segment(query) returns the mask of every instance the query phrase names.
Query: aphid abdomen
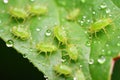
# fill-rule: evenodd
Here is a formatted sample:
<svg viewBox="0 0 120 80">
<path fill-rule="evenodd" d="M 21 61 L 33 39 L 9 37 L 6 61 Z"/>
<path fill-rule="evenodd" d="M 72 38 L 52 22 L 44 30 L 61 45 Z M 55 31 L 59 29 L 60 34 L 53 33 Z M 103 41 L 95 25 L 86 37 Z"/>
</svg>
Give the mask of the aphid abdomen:
<svg viewBox="0 0 120 80">
<path fill-rule="evenodd" d="M 24 19 L 28 17 L 28 13 L 23 9 L 17 8 L 10 8 L 9 13 L 12 17 Z"/>
<path fill-rule="evenodd" d="M 13 26 L 15 27 L 12 27 L 11 32 L 13 35 L 23 40 L 25 40 L 29 39 L 30 35 L 30 34 L 25 28 L 17 26 Z"/>
<path fill-rule="evenodd" d="M 42 42 L 44 43 L 40 43 L 36 45 L 36 49 L 39 51 L 44 52 L 52 52 L 57 50 L 57 47 L 56 46 L 52 44 L 46 43 Z"/>
<path fill-rule="evenodd" d="M 58 26 L 57 26 L 55 27 L 54 28 L 54 34 L 57 39 L 61 42 L 65 44 L 67 43 L 67 35 L 65 31 L 62 27 Z"/>
<path fill-rule="evenodd" d="M 77 46 L 72 45 L 68 45 L 67 50 L 68 54 L 71 59 L 76 61 L 78 58 L 78 54 L 79 56 L 77 48 L 75 47 Z"/>
<path fill-rule="evenodd" d="M 61 64 L 54 66 L 54 69 L 57 73 L 65 75 L 70 75 L 72 72 L 71 68 L 66 65 L 62 64 Z"/>
<path fill-rule="evenodd" d="M 66 17 L 67 20 L 72 20 L 70 21 L 76 20 L 80 13 L 80 9 L 78 8 L 75 9 L 69 13 Z"/>
<path fill-rule="evenodd" d="M 42 15 L 46 14 L 48 10 L 46 6 L 36 5 L 32 5 L 28 7 L 28 10 L 30 14 L 35 15 Z"/>
<path fill-rule="evenodd" d="M 93 33 L 100 31 L 102 29 L 103 29 L 111 23 L 113 21 L 109 18 L 103 18 L 105 19 L 101 19 L 92 24 L 90 28 L 90 32 Z"/>
</svg>

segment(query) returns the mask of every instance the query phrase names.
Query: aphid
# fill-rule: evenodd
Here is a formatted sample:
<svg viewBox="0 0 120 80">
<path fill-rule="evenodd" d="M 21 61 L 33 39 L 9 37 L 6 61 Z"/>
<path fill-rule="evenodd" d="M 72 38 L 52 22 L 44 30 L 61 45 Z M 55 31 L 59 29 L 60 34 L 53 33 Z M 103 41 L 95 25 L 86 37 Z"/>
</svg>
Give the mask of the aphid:
<svg viewBox="0 0 120 80">
<path fill-rule="evenodd" d="M 22 26 L 18 25 L 20 26 L 15 26 L 11 28 L 13 29 L 10 30 L 13 35 L 21 39 L 21 40 L 25 40 L 29 39 L 30 35 L 30 34 L 27 29 L 26 29 Z"/>
<path fill-rule="evenodd" d="M 50 52 L 57 51 L 57 47 L 51 43 L 41 42 L 42 43 L 38 43 L 36 46 L 36 48 L 38 51 L 45 52 Z"/>
<path fill-rule="evenodd" d="M 93 23 L 90 28 L 90 33 L 94 33 L 99 32 L 102 28 L 103 30 L 106 26 L 111 25 L 109 24 L 113 21 L 109 18 L 105 18 L 101 19 Z"/>
<path fill-rule="evenodd" d="M 29 13 L 32 15 L 45 15 L 47 13 L 48 9 L 46 6 L 38 5 L 29 5 L 28 8 Z"/>
<path fill-rule="evenodd" d="M 72 21 L 76 20 L 80 13 L 80 9 L 78 8 L 77 8 L 73 10 L 66 16 L 66 19 Z"/>
<path fill-rule="evenodd" d="M 82 71 L 81 70 L 77 70 L 74 77 L 74 80 L 86 80 L 84 75 Z"/>
<path fill-rule="evenodd" d="M 59 64 L 55 66 L 54 65 L 54 69 L 58 74 L 62 75 L 60 74 L 66 75 L 70 75 L 72 72 L 71 68 L 68 66 L 64 64 Z"/>
<path fill-rule="evenodd" d="M 76 61 L 78 58 L 78 54 L 79 56 L 78 52 L 77 47 L 74 45 L 71 44 L 67 46 L 67 52 L 69 56 L 71 59 Z"/>
<path fill-rule="evenodd" d="M 26 20 L 24 19 L 28 17 L 28 13 L 26 12 L 27 11 L 22 8 L 16 8 L 10 7 L 9 12 L 9 14 L 13 17 L 22 19 Z"/>
<path fill-rule="evenodd" d="M 55 26 L 54 29 L 54 34 L 57 39 L 64 44 L 67 44 L 67 36 L 66 32 L 63 27 L 59 26 Z"/>
</svg>

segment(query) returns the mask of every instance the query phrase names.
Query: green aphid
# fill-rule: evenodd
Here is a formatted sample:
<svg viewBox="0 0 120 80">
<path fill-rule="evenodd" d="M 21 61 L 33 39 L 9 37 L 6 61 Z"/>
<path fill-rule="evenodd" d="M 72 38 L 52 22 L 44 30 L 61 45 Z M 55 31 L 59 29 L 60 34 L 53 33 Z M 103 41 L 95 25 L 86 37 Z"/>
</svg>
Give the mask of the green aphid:
<svg viewBox="0 0 120 80">
<path fill-rule="evenodd" d="M 67 52 L 70 58 L 71 59 L 76 61 L 78 58 L 79 54 L 76 46 L 71 44 L 69 45 L 67 45 Z"/>
<path fill-rule="evenodd" d="M 109 25 L 111 24 L 112 20 L 109 18 L 104 18 L 102 19 L 101 19 L 97 21 L 92 24 L 89 30 L 90 30 L 90 33 L 94 33 L 98 32 L 102 29 L 103 29 Z"/>
<path fill-rule="evenodd" d="M 77 8 L 68 13 L 68 15 L 66 17 L 67 20 L 73 21 L 77 19 L 80 13 L 80 10 L 81 9 Z"/>
<path fill-rule="evenodd" d="M 26 12 L 27 11 L 22 8 L 15 8 L 11 7 L 9 10 L 9 14 L 13 17 L 23 19 L 24 19 L 26 18 L 30 15 Z"/>
<path fill-rule="evenodd" d="M 57 51 L 57 47 L 51 43 L 41 42 L 42 43 L 38 43 L 36 46 L 36 49 L 41 52 L 52 52 Z"/>
<path fill-rule="evenodd" d="M 61 74 L 66 75 L 71 75 L 72 71 L 72 69 L 68 66 L 63 64 L 59 64 L 55 66 L 54 65 L 54 69 L 56 72 L 57 73 L 61 75 Z"/>
<path fill-rule="evenodd" d="M 55 37 L 59 40 L 57 41 L 64 43 L 62 44 L 67 44 L 67 34 L 64 28 L 64 27 L 59 26 L 55 26 L 54 29 L 54 33 Z"/>
<path fill-rule="evenodd" d="M 30 5 L 28 6 L 28 10 L 31 15 L 44 15 L 48 12 L 48 8 L 45 6 L 40 5 L 36 5 L 34 4 L 35 5 Z"/>
<path fill-rule="evenodd" d="M 21 39 L 22 40 L 26 40 L 30 38 L 30 34 L 27 29 L 26 29 L 22 26 L 23 27 L 19 26 L 14 26 L 14 28 L 13 26 L 11 30 L 10 30 L 13 35 Z"/>
</svg>

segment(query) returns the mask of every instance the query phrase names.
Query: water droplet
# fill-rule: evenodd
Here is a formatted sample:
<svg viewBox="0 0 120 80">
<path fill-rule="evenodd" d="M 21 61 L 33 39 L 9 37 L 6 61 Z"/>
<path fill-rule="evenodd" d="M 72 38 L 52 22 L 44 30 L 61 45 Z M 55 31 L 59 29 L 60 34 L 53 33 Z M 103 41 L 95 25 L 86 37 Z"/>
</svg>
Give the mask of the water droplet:
<svg viewBox="0 0 120 80">
<path fill-rule="evenodd" d="M 91 13 L 95 15 L 97 13 L 94 11 Z"/>
<path fill-rule="evenodd" d="M 48 76 L 44 75 L 44 78 L 48 79 Z"/>
<path fill-rule="evenodd" d="M 23 58 L 27 58 L 26 54 L 23 54 Z"/>
<path fill-rule="evenodd" d="M 90 21 L 91 20 L 87 20 L 88 24 Z"/>
<path fill-rule="evenodd" d="M 90 41 L 87 41 L 86 44 L 86 46 L 90 47 L 91 44 Z"/>
<path fill-rule="evenodd" d="M 106 60 L 107 59 L 103 56 L 100 56 L 97 61 L 99 62 L 97 63 L 103 64 Z"/>
<path fill-rule="evenodd" d="M 3 1 L 6 5 L 8 2 L 8 0 L 3 0 Z"/>
<path fill-rule="evenodd" d="M 51 30 L 48 29 L 45 34 L 46 36 L 50 36 L 51 34 Z"/>
<path fill-rule="evenodd" d="M 108 45 L 110 44 L 106 44 L 106 47 L 110 46 Z"/>
<path fill-rule="evenodd" d="M 100 6 L 101 9 L 104 9 L 108 6 L 104 3 L 101 5 Z"/>
<path fill-rule="evenodd" d="M 73 80 L 77 80 L 76 76 L 75 78 L 74 76 Z"/>
<path fill-rule="evenodd" d="M 8 40 L 6 43 L 6 46 L 9 47 L 13 47 L 14 46 L 14 42 L 12 40 Z"/>
<path fill-rule="evenodd" d="M 81 24 L 85 23 L 83 22 L 85 21 L 80 21 Z"/>
<path fill-rule="evenodd" d="M 84 20 L 86 17 L 87 16 L 83 16 Z"/>
<path fill-rule="evenodd" d="M 103 50 L 102 48 L 102 52 L 105 52 L 104 48 Z"/>
<path fill-rule="evenodd" d="M 110 9 L 106 9 L 106 13 L 110 13 L 112 11 Z"/>
<path fill-rule="evenodd" d="M 89 62 L 89 64 L 93 64 L 94 63 L 94 59 L 90 59 Z"/>
<path fill-rule="evenodd" d="M 120 43 L 117 43 L 117 46 L 120 46 Z"/>
<path fill-rule="evenodd" d="M 82 3 L 85 3 L 87 1 L 85 0 L 81 0 Z"/>
<path fill-rule="evenodd" d="M 38 28 L 36 28 L 36 31 L 40 31 L 40 29 Z"/>
<path fill-rule="evenodd" d="M 82 68 L 84 66 L 81 65 L 78 67 Z"/>
</svg>

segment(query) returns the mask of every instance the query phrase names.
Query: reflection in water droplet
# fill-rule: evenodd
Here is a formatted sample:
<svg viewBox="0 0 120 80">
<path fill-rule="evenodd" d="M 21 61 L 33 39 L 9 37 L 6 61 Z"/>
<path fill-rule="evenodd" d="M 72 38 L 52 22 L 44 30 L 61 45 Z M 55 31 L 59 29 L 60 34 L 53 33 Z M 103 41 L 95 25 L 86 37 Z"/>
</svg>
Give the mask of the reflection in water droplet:
<svg viewBox="0 0 120 80">
<path fill-rule="evenodd" d="M 51 30 L 48 29 L 45 34 L 46 36 L 50 36 L 51 34 Z"/>
<path fill-rule="evenodd" d="M 3 0 L 3 1 L 6 5 L 8 2 L 8 0 Z"/>
<path fill-rule="evenodd" d="M 9 47 L 13 47 L 14 46 L 14 42 L 12 40 L 8 40 L 6 43 L 6 46 Z"/>
<path fill-rule="evenodd" d="M 90 59 L 89 62 L 89 64 L 93 64 L 94 63 L 94 59 Z"/>
<path fill-rule="evenodd" d="M 97 63 L 103 64 L 106 60 L 107 59 L 103 56 L 100 56 L 97 61 L 99 62 Z"/>
</svg>

